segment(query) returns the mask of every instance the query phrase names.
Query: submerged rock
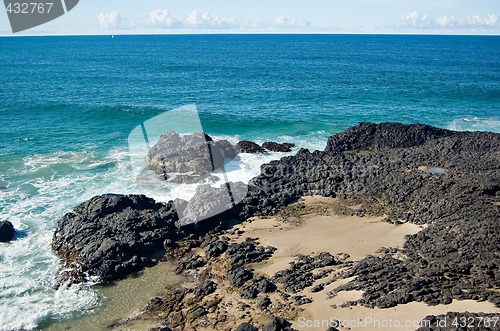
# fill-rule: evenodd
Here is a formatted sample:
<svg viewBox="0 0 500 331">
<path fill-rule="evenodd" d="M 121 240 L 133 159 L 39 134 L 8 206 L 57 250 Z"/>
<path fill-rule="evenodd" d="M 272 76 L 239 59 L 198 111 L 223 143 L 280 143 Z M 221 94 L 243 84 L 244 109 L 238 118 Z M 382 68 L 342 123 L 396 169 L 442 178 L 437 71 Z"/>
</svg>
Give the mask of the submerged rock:
<svg viewBox="0 0 500 331">
<path fill-rule="evenodd" d="M 142 195 L 130 195 L 130 196 L 108 194 L 97 196 L 81 204 L 61 219 L 54 234 L 52 246 L 56 253 L 65 259 L 66 265 L 72 272 L 67 279 L 61 280 L 71 282 L 83 280 L 84 276 L 98 282 L 106 282 L 123 277 L 146 266 L 152 264 L 152 259 L 159 257 L 164 248 L 164 240 L 176 238 L 176 230 L 174 225 L 177 217 L 172 203 L 157 203 L 152 199 Z"/>
<path fill-rule="evenodd" d="M 8 242 L 12 240 L 14 238 L 16 231 L 13 225 L 10 221 L 2 221 L 0 224 L 0 242 Z"/>
</svg>

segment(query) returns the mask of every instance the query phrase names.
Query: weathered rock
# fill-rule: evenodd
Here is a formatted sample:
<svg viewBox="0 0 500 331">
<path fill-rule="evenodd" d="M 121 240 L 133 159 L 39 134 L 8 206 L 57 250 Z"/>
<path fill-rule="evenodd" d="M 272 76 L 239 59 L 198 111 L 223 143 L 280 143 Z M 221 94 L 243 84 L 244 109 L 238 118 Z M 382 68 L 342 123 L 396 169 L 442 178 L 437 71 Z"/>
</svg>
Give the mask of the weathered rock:
<svg viewBox="0 0 500 331">
<path fill-rule="evenodd" d="M 259 293 L 270 293 L 275 292 L 277 288 L 276 285 L 263 276 L 258 276 L 250 281 L 248 284 L 243 287 L 240 293 L 241 297 L 245 299 L 253 299 L 257 297 Z"/>
<path fill-rule="evenodd" d="M 382 123 L 378 124 L 370 123 L 360 123 L 360 124 L 345 131 L 329 138 L 325 151 L 329 153 L 336 153 L 355 150 L 365 150 L 385 148 L 395 148 L 419 146 L 430 140 L 434 140 L 438 138 L 454 135 L 455 132 L 426 125 L 418 124 L 407 125 L 396 123 Z"/>
<path fill-rule="evenodd" d="M 293 299 L 296 305 L 301 305 L 307 304 L 310 303 L 314 301 L 312 299 L 305 296 L 300 295 L 298 296 L 294 296 Z"/>
<path fill-rule="evenodd" d="M 229 147 L 223 143 L 219 144 L 215 143 L 209 135 L 200 132 L 188 135 L 181 136 L 175 132 L 171 131 L 161 135 L 159 141 L 153 146 L 145 157 L 146 162 L 152 170 L 161 175 L 166 179 L 172 178 L 179 173 L 194 176 L 201 176 L 220 168 L 224 165 L 224 154 Z M 186 177 L 186 179 L 192 182 L 195 180 L 191 177 Z"/>
<path fill-rule="evenodd" d="M 261 262 L 265 260 L 269 259 L 276 250 L 276 248 L 272 247 L 265 247 L 257 245 L 254 239 L 248 238 L 242 243 L 234 243 L 229 246 L 226 252 L 226 256 L 231 263 L 237 265 L 242 265 L 248 263 L 252 263 Z"/>
<path fill-rule="evenodd" d="M 241 182 L 237 182 L 221 186 L 220 188 L 215 188 L 208 185 L 199 185 L 196 189 L 194 197 L 187 203 L 178 203 L 178 200 L 175 200 L 178 215 L 180 222 L 180 226 L 185 226 L 191 224 L 203 229 L 197 229 L 186 227 L 188 232 L 207 232 L 207 229 L 211 227 L 214 228 L 233 217 L 237 215 L 234 210 L 236 203 L 235 201 L 241 201 L 247 192 L 247 186 Z"/>
<path fill-rule="evenodd" d="M 8 242 L 12 240 L 14 238 L 16 231 L 13 225 L 10 221 L 2 221 L 0 224 L 0 242 Z"/>
<path fill-rule="evenodd" d="M 265 331 L 291 331 L 295 329 L 291 328 L 291 323 L 282 318 L 277 317 L 273 317 L 263 328 L 262 330 Z"/>
<path fill-rule="evenodd" d="M 239 141 L 236 146 L 236 150 L 241 153 L 250 153 L 252 154 L 265 153 L 265 149 L 253 142 L 244 140 L 243 141 Z"/>
<path fill-rule="evenodd" d="M 236 149 L 229 141 L 225 140 L 220 140 L 216 142 L 216 144 L 218 147 L 223 153 L 223 154 L 226 159 L 232 159 L 236 158 L 238 154 Z"/>
<path fill-rule="evenodd" d="M 216 239 L 208 243 L 208 245 L 204 247 L 205 254 L 207 258 L 211 258 L 220 256 L 221 255 L 227 250 L 228 246 L 227 241 L 220 240 Z"/>
<path fill-rule="evenodd" d="M 293 147 L 295 147 L 295 145 L 290 143 L 284 143 L 268 142 L 264 142 L 262 145 L 263 148 L 269 151 L 274 152 L 291 152 Z"/>
<path fill-rule="evenodd" d="M 214 282 L 210 280 L 204 282 L 201 286 L 197 287 L 194 292 L 198 299 L 201 299 L 208 295 L 209 295 L 215 292 L 217 288 L 217 284 Z"/>
<path fill-rule="evenodd" d="M 272 303 L 272 302 L 270 298 L 266 296 L 267 297 L 263 297 L 257 304 L 257 307 L 262 310 L 263 310 L 269 307 Z"/>
<path fill-rule="evenodd" d="M 166 239 L 176 239 L 176 233 L 174 224 L 177 219 L 172 203 L 163 204 L 141 195 L 132 195 L 128 196 L 109 194 L 95 197 L 75 208 L 73 212 L 66 214 L 59 222 L 53 237 L 52 248 L 65 259 L 67 268 L 90 277 L 93 281 L 106 282 L 123 277 L 148 265 L 152 264 L 152 258 L 164 249 L 163 244 Z M 76 279 L 69 279 L 70 283 Z"/>
<path fill-rule="evenodd" d="M 237 266 L 233 266 L 227 270 L 227 278 L 229 282 L 232 286 L 239 287 L 241 287 L 245 282 L 253 277 L 253 273 L 251 270 Z"/>
<path fill-rule="evenodd" d="M 257 328 L 252 325 L 248 323 L 241 323 L 236 329 L 236 331 L 258 331 L 258 328 Z"/>
</svg>

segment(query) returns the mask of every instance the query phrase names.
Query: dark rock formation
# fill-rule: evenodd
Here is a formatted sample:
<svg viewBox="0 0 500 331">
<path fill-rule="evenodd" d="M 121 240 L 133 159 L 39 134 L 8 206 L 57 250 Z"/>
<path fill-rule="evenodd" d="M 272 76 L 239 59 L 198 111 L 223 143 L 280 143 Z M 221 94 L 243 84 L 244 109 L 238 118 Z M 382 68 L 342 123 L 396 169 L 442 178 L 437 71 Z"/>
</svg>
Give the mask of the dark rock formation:
<svg viewBox="0 0 500 331">
<path fill-rule="evenodd" d="M 206 247 L 205 245 L 204 252 L 205 250 L 205 255 L 209 258 L 217 257 L 221 255 L 227 250 L 228 246 L 227 241 L 225 241 L 216 239 L 209 242 Z"/>
<path fill-rule="evenodd" d="M 173 177 L 177 173 L 190 175 L 182 177 L 190 181 L 194 181 L 193 176 L 201 176 L 220 168 L 224 165 L 224 156 L 232 157 L 235 153 L 225 141 L 215 143 L 210 136 L 204 133 L 197 133 L 181 136 L 175 132 L 171 131 L 161 135 L 159 140 L 150 150 L 145 158 L 146 162 L 152 170 L 161 175 L 166 179 Z"/>
<path fill-rule="evenodd" d="M 241 297 L 245 299 L 253 299 L 257 297 L 259 293 L 270 293 L 275 292 L 277 288 L 276 285 L 263 276 L 258 276 L 250 281 L 248 284 L 243 287 L 240 293 Z"/>
<path fill-rule="evenodd" d="M 265 149 L 253 142 L 244 140 L 243 141 L 239 141 L 236 146 L 236 150 L 241 153 L 249 153 L 254 154 L 261 153 L 265 153 Z"/>
<path fill-rule="evenodd" d="M 274 317 L 263 327 L 262 331 L 292 331 L 295 329 L 291 328 L 291 323 L 290 323 L 284 319 L 279 317 Z"/>
<path fill-rule="evenodd" d="M 302 255 L 298 255 L 298 261 L 294 261 L 290 263 L 290 268 L 285 270 L 280 271 L 273 277 L 277 282 L 283 284 L 283 288 L 288 292 L 295 293 L 302 291 L 304 289 L 313 285 L 315 278 L 312 272 L 315 269 L 321 268 L 334 265 L 339 264 L 331 254 L 325 252 L 313 257 Z M 315 291 L 318 292 L 319 288 Z"/>
<path fill-rule="evenodd" d="M 238 207 L 241 217 L 276 214 L 282 207 L 305 195 L 320 195 L 340 198 L 345 200 L 362 198 L 382 205 L 388 221 L 393 223 L 412 222 L 418 224 L 428 224 L 427 228 L 415 235 L 409 236 L 401 253 L 408 256 L 408 261 L 401 261 L 391 253 L 365 259 L 344 276 L 359 276 L 356 280 L 347 285 L 345 289 L 358 289 L 367 293 L 359 303 L 369 306 L 387 307 L 410 301 L 423 301 L 430 304 L 448 303 L 453 299 L 488 300 L 500 306 L 500 293 L 488 290 L 500 286 L 500 260 L 496 253 L 500 236 L 499 222 L 500 178 L 500 134 L 484 132 L 455 132 L 423 125 L 407 125 L 387 123 L 377 125 L 363 123 L 330 138 L 325 152 L 301 150 L 295 155 L 261 166 L 261 174 L 250 182 L 248 195 Z M 298 281 L 303 285 L 295 288 L 297 283 L 289 282 L 291 292 L 310 284 L 310 275 L 302 273 Z M 427 171 L 433 168 L 443 169 L 436 176 Z M 283 280 L 286 284 L 287 274 L 282 274 Z"/>
<path fill-rule="evenodd" d="M 253 275 L 253 273 L 251 270 L 237 266 L 233 266 L 227 270 L 227 279 L 231 285 L 236 287 L 240 287 L 248 280 L 252 279 Z"/>
<path fill-rule="evenodd" d="M 0 242 L 8 242 L 12 240 L 14 238 L 16 231 L 13 225 L 10 221 L 2 221 L 0 224 Z"/>
<path fill-rule="evenodd" d="M 262 145 L 263 148 L 269 151 L 274 152 L 291 152 L 293 147 L 295 147 L 295 145 L 290 143 L 284 143 L 268 142 L 264 142 Z"/>
<path fill-rule="evenodd" d="M 258 246 L 255 240 L 256 239 L 248 238 L 242 243 L 235 243 L 230 245 L 226 252 L 226 256 L 231 263 L 235 265 L 242 265 L 247 263 L 251 263 L 260 262 L 269 259 L 276 250 L 276 248 L 268 246 L 269 247 Z"/>
<path fill-rule="evenodd" d="M 241 201 L 247 192 L 247 185 L 240 182 L 229 183 L 218 188 L 211 187 L 210 185 L 199 185 L 196 189 L 194 197 L 188 202 L 183 202 L 175 199 L 175 204 L 180 222 L 180 226 L 185 226 L 193 223 L 195 227 L 208 226 L 212 226 L 214 228 L 224 221 L 237 216 L 234 209 L 237 201 Z M 207 232 L 207 229 L 194 229 L 186 227 L 186 231 L 191 234 L 193 231 L 200 232 Z M 207 220 L 204 222 L 199 222 L 203 220 Z"/>
<path fill-rule="evenodd" d="M 421 322 L 422 327 L 418 328 L 417 331 L 466 331 L 470 330 L 487 331 L 500 330 L 500 314 L 470 313 L 469 312 L 463 313 L 450 312 L 445 315 L 433 316 L 426 316 Z"/>
<path fill-rule="evenodd" d="M 153 258 L 164 249 L 163 244 L 166 238 L 176 238 L 174 222 L 178 219 L 171 203 L 165 204 L 157 203 L 153 200 L 142 195 L 135 195 L 127 196 L 107 194 L 95 197 L 75 208 L 73 212 L 66 214 L 59 222 L 53 238 L 53 249 L 66 260 L 66 267 L 73 269 L 72 275 L 67 275 L 70 281 L 82 281 L 85 274 L 95 281 L 104 282 L 123 277 L 152 263 Z"/>
<path fill-rule="evenodd" d="M 236 329 L 236 331 L 258 331 L 258 328 L 257 328 L 252 325 L 248 323 L 241 323 Z"/>
<path fill-rule="evenodd" d="M 269 307 L 272 303 L 271 299 L 270 298 L 266 296 L 259 300 L 258 304 L 257 302 L 257 307 L 262 310 L 263 310 Z"/>
<path fill-rule="evenodd" d="M 383 123 L 379 124 L 369 123 L 360 123 L 359 125 L 333 136 L 329 138 L 325 151 L 329 153 L 338 153 L 346 151 L 379 149 L 384 148 L 394 148 L 411 147 L 423 145 L 427 141 L 448 136 L 454 135 L 455 132 L 426 125 L 418 124 L 407 125 L 396 123 Z"/>
</svg>

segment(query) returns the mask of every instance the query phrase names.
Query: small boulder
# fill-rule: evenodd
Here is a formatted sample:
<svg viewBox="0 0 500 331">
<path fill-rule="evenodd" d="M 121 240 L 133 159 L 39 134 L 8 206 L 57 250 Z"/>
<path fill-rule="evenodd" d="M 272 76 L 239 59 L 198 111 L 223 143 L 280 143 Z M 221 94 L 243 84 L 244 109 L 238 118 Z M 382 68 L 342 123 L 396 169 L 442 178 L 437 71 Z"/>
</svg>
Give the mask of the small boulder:
<svg viewBox="0 0 500 331">
<path fill-rule="evenodd" d="M 236 150 L 241 153 L 250 153 L 252 154 L 265 153 L 265 149 L 260 146 L 254 142 L 244 140 L 239 142 L 238 142 L 236 146 Z"/>
<path fill-rule="evenodd" d="M 270 142 L 266 142 L 262 144 L 262 147 L 267 150 L 273 152 L 291 152 L 292 148 L 295 147 L 295 144 L 289 143 L 282 143 Z"/>
<path fill-rule="evenodd" d="M 16 231 L 13 226 L 11 222 L 7 221 L 2 221 L 0 224 L 0 242 L 7 242 L 11 241 L 14 237 Z"/>
</svg>

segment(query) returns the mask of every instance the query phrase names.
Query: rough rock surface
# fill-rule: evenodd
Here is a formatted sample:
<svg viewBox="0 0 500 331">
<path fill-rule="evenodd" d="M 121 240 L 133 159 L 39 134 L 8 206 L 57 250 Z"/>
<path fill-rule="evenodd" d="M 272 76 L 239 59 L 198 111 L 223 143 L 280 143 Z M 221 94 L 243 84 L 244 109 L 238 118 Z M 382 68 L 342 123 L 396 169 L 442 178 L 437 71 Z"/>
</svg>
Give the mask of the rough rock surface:
<svg viewBox="0 0 500 331">
<path fill-rule="evenodd" d="M 251 141 L 242 140 L 244 141 L 239 141 L 236 146 L 236 150 L 241 153 L 250 153 L 254 154 L 261 153 L 265 153 L 265 149 L 253 142 Z"/>
<path fill-rule="evenodd" d="M 269 151 L 274 152 L 291 152 L 293 147 L 295 147 L 295 145 L 290 143 L 286 143 L 268 142 L 264 142 L 262 145 L 263 148 Z"/>
<path fill-rule="evenodd" d="M 163 244 L 166 239 L 175 238 L 176 234 L 174 223 L 177 219 L 172 203 L 165 204 L 157 203 L 152 199 L 142 195 L 132 195 L 128 196 L 107 194 L 95 197 L 76 207 L 73 212 L 66 214 L 59 222 L 53 237 L 53 249 L 66 260 L 66 266 L 73 271 L 63 280 L 82 281 L 85 275 L 98 282 L 105 282 L 122 277 L 152 263 L 152 259 L 164 249 Z"/>
<path fill-rule="evenodd" d="M 158 142 L 153 146 L 145 157 L 146 162 L 152 170 L 161 175 L 166 179 L 173 179 L 177 182 L 185 181 L 189 181 L 193 182 L 199 176 L 201 176 L 220 168 L 224 165 L 224 158 L 235 158 L 236 152 L 229 142 L 225 141 L 214 142 L 210 136 L 204 133 L 196 133 L 182 136 L 172 130 L 160 136 Z M 185 174 L 182 176 L 176 176 L 176 174 Z"/>
<path fill-rule="evenodd" d="M 261 166 L 261 174 L 250 182 L 248 195 L 240 205 L 239 211 L 242 218 L 258 215 L 273 215 L 286 205 L 305 195 L 322 195 L 346 200 L 363 198 L 381 203 L 387 216 L 387 221 L 395 223 L 409 222 L 429 225 L 416 235 L 409 236 L 402 252 L 365 258 L 345 273 L 344 277 L 359 276 L 356 280 L 342 287 L 346 290 L 361 290 L 367 292 L 359 303 L 369 306 L 390 307 L 407 301 L 423 301 L 429 304 L 449 303 L 453 299 L 489 300 L 500 307 L 500 293 L 488 289 L 500 287 L 500 260 L 497 253 L 500 237 L 500 168 L 500 134 L 484 132 L 455 132 L 423 125 L 407 125 L 389 123 L 375 124 L 363 123 L 330 138 L 325 152 L 301 150 L 295 155 Z M 397 256 L 407 256 L 404 260 Z"/>
<path fill-rule="evenodd" d="M 16 231 L 13 225 L 10 221 L 2 221 L 0 224 L 0 242 L 7 242 L 11 241 L 14 237 Z"/>
</svg>

